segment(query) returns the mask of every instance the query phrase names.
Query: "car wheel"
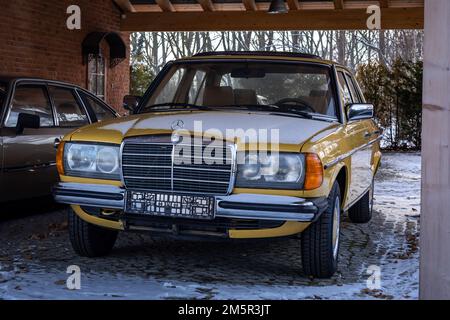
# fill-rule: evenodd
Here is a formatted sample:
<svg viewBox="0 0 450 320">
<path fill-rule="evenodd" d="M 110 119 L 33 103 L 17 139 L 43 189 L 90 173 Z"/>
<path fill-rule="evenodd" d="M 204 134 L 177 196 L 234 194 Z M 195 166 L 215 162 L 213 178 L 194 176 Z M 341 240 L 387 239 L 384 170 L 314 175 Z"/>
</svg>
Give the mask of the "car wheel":
<svg viewBox="0 0 450 320">
<path fill-rule="evenodd" d="M 372 216 L 373 206 L 373 202 L 374 184 L 373 181 L 370 188 L 362 198 L 349 209 L 349 217 L 352 222 L 357 223 L 367 223 L 371 220 Z"/>
<path fill-rule="evenodd" d="M 318 278 L 328 278 L 332 276 L 337 269 L 338 255 L 339 251 L 340 229 L 341 204 L 340 197 L 339 183 L 335 182 L 328 198 L 328 206 L 317 221 L 312 224 L 302 233 L 301 240 L 301 250 L 303 270 L 306 275 Z"/>
<path fill-rule="evenodd" d="M 74 250 L 78 255 L 86 257 L 95 257 L 107 255 L 112 249 L 116 241 L 118 233 L 117 231 L 107 229 L 96 226 L 86 222 L 83 220 L 70 208 L 68 214 L 69 235 L 72 246 Z"/>
</svg>

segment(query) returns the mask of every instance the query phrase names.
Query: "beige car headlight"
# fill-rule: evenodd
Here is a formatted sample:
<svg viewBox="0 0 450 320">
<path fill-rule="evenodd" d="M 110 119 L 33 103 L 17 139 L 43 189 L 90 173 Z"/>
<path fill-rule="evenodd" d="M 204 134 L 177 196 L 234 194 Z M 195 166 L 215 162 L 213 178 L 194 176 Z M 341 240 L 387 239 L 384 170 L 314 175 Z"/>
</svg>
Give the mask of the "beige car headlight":
<svg viewBox="0 0 450 320">
<path fill-rule="evenodd" d="M 296 153 L 280 153 L 274 154 L 251 153 L 246 154 L 242 164 L 238 164 L 236 182 L 236 187 L 247 188 L 280 189 L 302 189 L 305 175 L 305 158 L 304 154 Z"/>
<path fill-rule="evenodd" d="M 64 171 L 66 175 L 71 176 L 115 180 L 120 180 L 120 174 L 119 157 L 120 147 L 116 145 L 105 145 L 81 143 L 65 143 L 64 148 Z"/>
</svg>

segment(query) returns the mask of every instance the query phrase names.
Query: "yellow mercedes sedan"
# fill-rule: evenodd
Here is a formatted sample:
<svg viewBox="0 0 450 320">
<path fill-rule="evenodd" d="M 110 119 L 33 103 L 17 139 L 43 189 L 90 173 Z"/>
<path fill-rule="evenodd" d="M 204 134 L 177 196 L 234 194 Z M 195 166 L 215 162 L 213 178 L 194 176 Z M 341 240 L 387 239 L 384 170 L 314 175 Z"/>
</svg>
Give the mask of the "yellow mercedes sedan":
<svg viewBox="0 0 450 320">
<path fill-rule="evenodd" d="M 274 52 L 214 52 L 200 54 L 168 63 L 153 81 L 143 97 L 125 96 L 124 105 L 133 115 L 82 127 L 65 136 L 58 149 L 56 161 L 61 180 L 54 188 L 54 198 L 61 203 L 70 204 L 69 217 L 70 240 L 75 251 L 82 256 L 94 257 L 111 253 L 119 231 L 140 231 L 184 237 L 215 237 L 241 239 L 296 236 L 301 239 L 300 256 L 304 275 L 321 278 L 331 277 L 337 269 L 339 250 L 341 216 L 346 212 L 354 223 L 367 223 L 372 215 L 374 180 L 381 158 L 380 145 L 381 131 L 374 121 L 373 105 L 367 103 L 352 73 L 344 67 L 310 54 Z"/>
</svg>

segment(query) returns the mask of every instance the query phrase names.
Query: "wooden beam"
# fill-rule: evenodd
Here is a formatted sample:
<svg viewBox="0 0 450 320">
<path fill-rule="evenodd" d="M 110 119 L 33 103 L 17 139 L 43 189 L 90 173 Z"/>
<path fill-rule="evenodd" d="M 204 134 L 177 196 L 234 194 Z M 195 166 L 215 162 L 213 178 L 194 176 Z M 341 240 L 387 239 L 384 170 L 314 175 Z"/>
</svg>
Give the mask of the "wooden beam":
<svg viewBox="0 0 450 320">
<path fill-rule="evenodd" d="M 422 141 L 422 190 L 420 226 L 420 298 L 428 300 L 450 300 L 450 254 L 449 250 L 450 236 L 450 147 L 450 54 L 450 42 L 445 39 L 450 39 L 450 0 L 425 0 L 424 57 Z"/>
<path fill-rule="evenodd" d="M 215 10 L 214 5 L 211 0 L 197 0 L 197 1 L 201 6 L 204 12 L 205 11 L 213 11 Z"/>
<path fill-rule="evenodd" d="M 135 8 L 129 0 L 114 0 L 115 3 L 120 7 L 122 11 L 127 13 L 130 12 L 136 12 Z"/>
<path fill-rule="evenodd" d="M 257 9 L 255 0 L 242 0 L 242 1 L 244 5 L 246 10 L 251 11 L 256 11 Z"/>
<path fill-rule="evenodd" d="M 300 5 L 298 0 L 287 0 L 287 2 L 289 10 L 298 10 L 300 9 Z"/>
<path fill-rule="evenodd" d="M 367 29 L 367 20 L 368 16 L 365 9 L 346 9 L 344 10 L 301 10 L 291 11 L 282 15 L 270 15 L 263 11 L 233 11 L 193 12 L 149 12 L 128 14 L 126 18 L 121 20 L 121 31 L 218 31 L 259 30 L 330 30 Z M 383 17 L 381 21 L 383 29 L 423 29 L 423 8 L 387 8 L 381 9 Z"/>
<path fill-rule="evenodd" d="M 174 12 L 175 10 L 175 9 L 172 4 L 170 0 L 155 0 L 155 1 L 159 7 L 160 7 L 162 11 L 169 12 Z"/>
<path fill-rule="evenodd" d="M 334 1 L 334 5 L 335 9 L 340 10 L 344 9 L 344 1 L 342 0 L 334 0 L 333 3 Z"/>
</svg>

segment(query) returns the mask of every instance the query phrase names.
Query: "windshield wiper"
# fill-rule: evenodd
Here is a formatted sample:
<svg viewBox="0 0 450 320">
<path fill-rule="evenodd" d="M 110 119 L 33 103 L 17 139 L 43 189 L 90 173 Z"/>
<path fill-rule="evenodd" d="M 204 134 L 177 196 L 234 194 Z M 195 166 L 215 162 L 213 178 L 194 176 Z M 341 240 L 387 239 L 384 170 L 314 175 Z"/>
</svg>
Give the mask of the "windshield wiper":
<svg viewBox="0 0 450 320">
<path fill-rule="evenodd" d="M 242 110 L 240 109 L 263 111 L 280 110 L 279 106 L 274 105 L 256 104 L 237 104 L 233 105 L 225 105 L 217 107 L 217 109 L 224 108 L 233 109 L 237 109 Z"/>
<path fill-rule="evenodd" d="M 188 103 L 184 103 L 166 102 L 168 103 L 163 103 L 151 105 L 144 107 L 143 110 L 151 111 L 178 110 L 187 110 L 191 109 L 202 110 L 211 110 L 211 108 L 206 106 L 197 105 Z"/>
<path fill-rule="evenodd" d="M 282 108 L 276 105 L 263 105 L 255 104 L 257 105 L 249 104 L 246 104 L 242 105 L 233 105 L 221 106 L 221 108 L 236 108 L 250 110 L 267 111 L 271 113 L 271 114 L 280 115 L 287 115 L 292 114 L 306 118 L 311 119 L 315 116 L 314 115 L 308 112 L 300 110 L 297 110 L 293 108 L 288 108 L 284 107 Z"/>
<path fill-rule="evenodd" d="M 286 109 L 288 110 L 284 110 L 281 112 L 271 112 L 271 114 L 283 116 L 299 116 L 303 118 L 321 121 L 332 122 L 338 121 L 336 120 L 338 119 L 321 114 L 317 114 L 311 113 L 304 111 L 300 110 Z"/>
</svg>

